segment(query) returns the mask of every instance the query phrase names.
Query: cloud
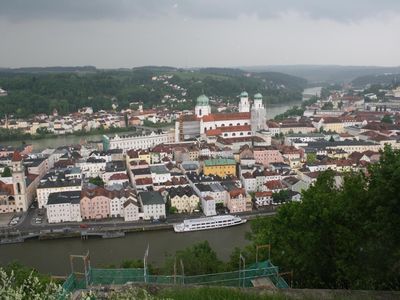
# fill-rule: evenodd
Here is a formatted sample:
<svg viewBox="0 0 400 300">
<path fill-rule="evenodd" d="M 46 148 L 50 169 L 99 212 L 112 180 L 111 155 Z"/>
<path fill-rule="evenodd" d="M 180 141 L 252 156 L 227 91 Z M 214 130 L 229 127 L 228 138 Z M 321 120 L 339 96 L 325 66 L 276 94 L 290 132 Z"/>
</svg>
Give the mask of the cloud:
<svg viewBox="0 0 400 300">
<path fill-rule="evenodd" d="M 373 18 L 387 14 L 400 14 L 400 1 L 396 0 L 311 0 L 278 0 L 274 1 L 266 0 L 147 0 L 28 0 L 0 0 L 0 18 L 15 21 L 23 21 L 35 19 L 90 20 L 100 20 L 104 19 L 121 20 L 136 18 L 157 18 L 172 15 L 177 15 L 183 18 L 208 19 L 236 19 L 242 16 L 255 16 L 261 19 L 275 18 L 288 13 L 298 13 L 314 19 L 329 19 L 341 22 L 357 21 L 367 18 Z"/>
</svg>

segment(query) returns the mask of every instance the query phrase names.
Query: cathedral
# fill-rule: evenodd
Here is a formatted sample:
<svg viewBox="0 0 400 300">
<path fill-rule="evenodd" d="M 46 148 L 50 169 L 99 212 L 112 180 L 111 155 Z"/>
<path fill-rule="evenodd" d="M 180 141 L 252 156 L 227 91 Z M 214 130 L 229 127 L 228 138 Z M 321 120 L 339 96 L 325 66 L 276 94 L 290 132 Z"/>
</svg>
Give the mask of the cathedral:
<svg viewBox="0 0 400 300">
<path fill-rule="evenodd" d="M 263 130 L 267 129 L 266 121 L 266 111 L 263 102 L 262 94 L 258 93 L 254 96 L 252 105 L 251 106 L 247 91 L 240 94 L 240 99 L 238 107 L 238 112 L 230 113 L 211 113 L 211 108 L 208 97 L 204 95 L 198 96 L 195 108 L 195 114 L 183 116 L 177 121 L 175 129 L 176 131 L 176 139 L 180 141 L 199 137 L 203 137 L 212 135 L 219 136 L 223 138 L 232 138 L 249 137 L 254 136 L 257 131 Z"/>
</svg>

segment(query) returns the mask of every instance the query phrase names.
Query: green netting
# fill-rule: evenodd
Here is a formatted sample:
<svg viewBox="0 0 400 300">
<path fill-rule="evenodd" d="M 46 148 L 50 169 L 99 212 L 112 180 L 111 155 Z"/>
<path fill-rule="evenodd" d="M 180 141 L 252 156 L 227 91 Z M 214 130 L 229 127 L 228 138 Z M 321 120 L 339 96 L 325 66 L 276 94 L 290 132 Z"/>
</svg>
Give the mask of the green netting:
<svg viewBox="0 0 400 300">
<path fill-rule="evenodd" d="M 252 287 L 252 279 L 263 277 L 267 277 L 278 288 L 287 288 L 289 287 L 285 280 L 279 274 L 279 268 L 275 266 L 269 261 L 265 261 L 254 264 L 252 264 L 241 270 L 230 272 L 219 273 L 189 276 L 175 275 L 177 276 L 153 275 L 145 274 L 144 269 L 140 268 L 130 269 L 101 269 L 91 268 L 88 275 L 89 286 L 101 285 L 134 283 L 167 284 L 177 284 L 221 286 L 229 286 Z M 78 280 L 72 273 L 63 284 L 63 290 L 69 293 L 77 289 L 86 287 L 84 280 Z"/>
</svg>

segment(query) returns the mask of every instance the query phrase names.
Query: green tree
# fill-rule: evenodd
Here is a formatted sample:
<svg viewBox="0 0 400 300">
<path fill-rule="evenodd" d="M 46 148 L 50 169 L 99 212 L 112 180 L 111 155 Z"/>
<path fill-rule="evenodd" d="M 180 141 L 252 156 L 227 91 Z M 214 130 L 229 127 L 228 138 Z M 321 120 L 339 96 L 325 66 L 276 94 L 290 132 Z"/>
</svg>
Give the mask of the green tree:
<svg viewBox="0 0 400 300">
<path fill-rule="evenodd" d="M 104 183 L 103 179 L 99 176 L 92 178 L 89 179 L 89 183 L 93 184 L 100 187 L 104 187 Z"/>
<path fill-rule="evenodd" d="M 259 219 L 252 223 L 252 230 L 250 237 L 254 249 L 255 245 L 272 243 L 272 260 L 283 269 L 294 270 L 296 287 L 323 288 L 370 289 L 399 289 L 400 285 L 400 234 L 398 229 L 400 225 L 400 187 L 397 183 L 400 179 L 400 150 L 393 150 L 389 147 L 385 147 L 379 162 L 368 167 L 368 177 L 361 173 L 350 173 L 345 175 L 341 185 L 337 186 L 334 172 L 329 170 L 321 174 L 314 185 L 302 194 L 302 202 L 291 202 L 280 207 L 276 216 L 272 218 Z"/>
<path fill-rule="evenodd" d="M 215 273 L 221 271 L 224 267 L 223 262 L 218 259 L 216 254 L 214 250 L 209 245 L 208 241 L 204 241 L 193 245 L 183 250 L 180 250 L 176 252 L 175 256 L 171 256 L 166 259 L 165 265 L 164 269 L 166 274 L 172 274 L 174 264 L 176 263 L 179 269 L 181 259 L 184 266 L 185 275 L 191 275 L 206 274 Z"/>
<path fill-rule="evenodd" d="M 333 108 L 333 103 L 331 102 L 325 102 L 322 107 L 321 109 L 324 110 L 332 110 Z"/>
<path fill-rule="evenodd" d="M 169 214 L 173 214 L 177 213 L 177 208 L 175 206 L 171 206 L 168 211 L 169 211 Z"/>
<path fill-rule="evenodd" d="M 11 177 L 12 175 L 11 170 L 10 168 L 6 166 L 3 171 L 1 175 L 1 177 Z"/>
<path fill-rule="evenodd" d="M 393 124 L 393 121 L 390 115 L 385 115 L 381 120 L 381 122 L 389 124 Z"/>
</svg>

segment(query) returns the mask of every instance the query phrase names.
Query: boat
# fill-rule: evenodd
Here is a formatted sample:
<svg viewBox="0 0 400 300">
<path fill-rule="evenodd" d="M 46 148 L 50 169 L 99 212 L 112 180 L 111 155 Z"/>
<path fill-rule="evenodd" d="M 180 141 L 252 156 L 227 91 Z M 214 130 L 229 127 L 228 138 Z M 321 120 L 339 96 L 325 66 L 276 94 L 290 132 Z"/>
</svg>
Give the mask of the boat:
<svg viewBox="0 0 400 300">
<path fill-rule="evenodd" d="M 186 232 L 204 230 L 214 229 L 226 227 L 233 226 L 245 223 L 247 220 L 241 218 L 237 216 L 229 215 L 222 215 L 218 216 L 208 217 L 203 218 L 189 219 L 184 220 L 182 223 L 174 224 L 174 232 Z"/>
</svg>

